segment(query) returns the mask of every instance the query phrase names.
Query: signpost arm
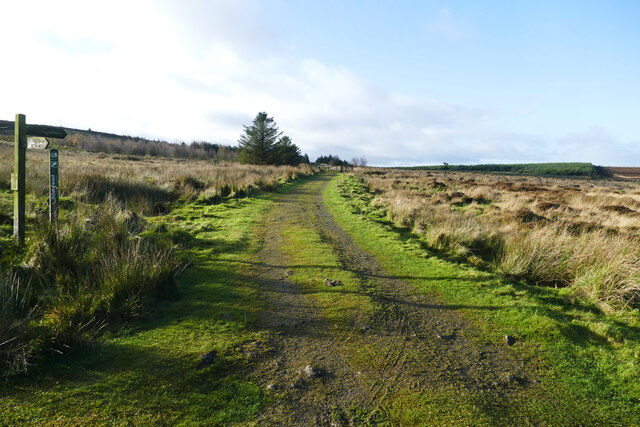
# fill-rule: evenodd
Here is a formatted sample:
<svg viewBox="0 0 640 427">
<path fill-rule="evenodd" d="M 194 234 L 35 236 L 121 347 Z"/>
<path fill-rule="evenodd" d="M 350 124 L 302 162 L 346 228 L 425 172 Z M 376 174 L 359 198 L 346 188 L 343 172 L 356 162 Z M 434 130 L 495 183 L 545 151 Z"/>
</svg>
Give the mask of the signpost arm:
<svg viewBox="0 0 640 427">
<path fill-rule="evenodd" d="M 32 124 L 26 126 L 26 133 L 30 136 L 64 139 L 67 135 L 66 131 L 63 128 L 59 127 L 44 125 L 36 125 Z M 0 135 L 11 135 L 12 131 L 15 122 L 0 120 Z"/>
<path fill-rule="evenodd" d="M 15 119 L 14 136 L 14 173 L 12 177 L 11 187 L 14 192 L 14 238 L 19 245 L 24 244 L 25 234 L 25 215 L 26 179 L 25 177 L 26 151 L 27 140 L 26 135 L 26 119 L 24 114 L 17 114 Z"/>
</svg>

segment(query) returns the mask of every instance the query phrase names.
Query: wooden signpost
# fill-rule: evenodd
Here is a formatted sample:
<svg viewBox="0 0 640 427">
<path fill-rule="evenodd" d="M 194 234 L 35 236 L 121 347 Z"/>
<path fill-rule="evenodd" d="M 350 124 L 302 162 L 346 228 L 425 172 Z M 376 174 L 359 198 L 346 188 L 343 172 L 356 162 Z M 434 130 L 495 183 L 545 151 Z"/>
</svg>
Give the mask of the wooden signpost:
<svg viewBox="0 0 640 427">
<path fill-rule="evenodd" d="M 0 121 L 0 134 L 10 134 L 10 128 L 13 127 L 14 139 L 14 172 L 11 176 L 11 189 L 14 193 L 14 238 L 20 246 L 24 243 L 25 235 L 25 211 L 26 189 L 26 152 L 28 145 L 27 135 L 37 137 L 66 138 L 66 131 L 61 128 L 43 125 L 27 125 L 25 115 L 17 113 L 15 122 Z M 58 189 L 59 185 L 58 168 L 58 151 L 54 149 L 50 154 L 50 170 L 51 174 L 50 185 L 50 218 L 52 222 L 57 218 L 58 208 Z M 46 145 L 41 139 L 31 143 L 31 148 L 38 149 L 47 149 L 48 143 L 45 138 Z M 53 177 L 55 172 L 55 182 Z"/>
</svg>

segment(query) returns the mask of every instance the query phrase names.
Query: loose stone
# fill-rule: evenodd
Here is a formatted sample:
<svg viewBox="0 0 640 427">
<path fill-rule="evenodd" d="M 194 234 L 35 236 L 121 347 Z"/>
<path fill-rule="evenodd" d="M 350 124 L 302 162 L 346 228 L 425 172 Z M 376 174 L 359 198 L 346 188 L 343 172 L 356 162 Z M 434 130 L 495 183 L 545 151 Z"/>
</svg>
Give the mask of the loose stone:
<svg viewBox="0 0 640 427">
<path fill-rule="evenodd" d="M 308 365 L 304 368 L 304 372 L 308 378 L 317 378 L 321 376 L 321 374 L 320 370 L 310 365 Z"/>
<path fill-rule="evenodd" d="M 324 281 L 324 285 L 329 287 L 333 287 L 342 285 L 342 283 L 338 280 L 333 280 L 329 278 L 325 278 Z"/>
</svg>

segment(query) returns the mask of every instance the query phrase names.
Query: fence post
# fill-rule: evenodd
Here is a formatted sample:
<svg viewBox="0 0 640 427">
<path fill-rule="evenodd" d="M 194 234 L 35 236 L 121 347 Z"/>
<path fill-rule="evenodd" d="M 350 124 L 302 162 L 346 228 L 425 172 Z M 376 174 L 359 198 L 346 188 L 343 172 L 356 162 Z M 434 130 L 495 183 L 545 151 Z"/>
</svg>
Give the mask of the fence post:
<svg viewBox="0 0 640 427">
<path fill-rule="evenodd" d="M 26 129 L 26 119 L 24 114 L 16 114 L 14 129 L 14 170 L 11 181 L 11 188 L 14 192 L 14 238 L 19 245 L 24 244 L 25 236 L 25 197 L 26 191 L 25 187 L 26 183 L 25 170 L 26 148 L 27 144 Z"/>
</svg>

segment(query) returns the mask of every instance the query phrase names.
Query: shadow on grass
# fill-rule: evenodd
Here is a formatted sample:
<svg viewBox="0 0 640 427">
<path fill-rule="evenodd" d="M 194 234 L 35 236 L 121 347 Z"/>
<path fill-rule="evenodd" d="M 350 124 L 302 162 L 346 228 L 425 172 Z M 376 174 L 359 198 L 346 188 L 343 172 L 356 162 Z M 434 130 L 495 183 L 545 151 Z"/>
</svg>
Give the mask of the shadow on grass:
<svg viewBox="0 0 640 427">
<path fill-rule="evenodd" d="M 257 332 L 254 322 L 256 308 L 239 284 L 241 279 L 232 271 L 221 264 L 208 262 L 206 258 L 216 256 L 211 252 L 228 251 L 238 253 L 246 249 L 248 241 L 240 241 L 233 245 L 206 245 L 215 249 L 203 250 L 199 243 L 192 254 L 199 259 L 196 265 L 187 270 L 180 280 L 181 299 L 152 304 L 141 318 L 127 325 L 123 330 L 84 345 L 63 355 L 42 356 L 28 373 L 10 378 L 0 386 L 0 396 L 26 402 L 30 409 L 42 407 L 40 414 L 43 420 L 55 418 L 61 414 L 70 419 L 81 418 L 78 407 L 109 419 L 126 415 L 131 418 L 161 415 L 162 423 L 178 420 L 203 421 L 217 425 L 240 422 L 256 415 L 269 398 L 259 386 L 244 379 L 242 373 L 247 371 L 253 361 L 248 359 L 241 347 L 242 339 L 251 338 L 250 332 Z M 198 370 L 202 354 L 216 349 L 216 355 L 211 365 Z M 53 405 L 51 399 L 55 396 L 64 396 Z M 180 344 L 182 337 L 193 337 Z"/>
<path fill-rule="evenodd" d="M 564 336 L 570 343 L 584 348 L 590 346 L 612 348 L 611 343 L 606 336 L 595 332 L 587 327 L 575 322 L 595 316 L 604 319 L 608 316 L 595 304 L 579 300 L 570 301 L 566 298 L 559 295 L 555 289 L 532 285 L 502 277 L 502 285 L 509 283 L 514 289 L 534 301 L 534 306 L 485 306 L 443 305 L 452 309 L 485 310 L 517 309 L 531 315 L 543 316 L 551 319 Z M 438 250 L 428 245 L 406 227 L 399 227 L 385 218 L 377 215 L 362 214 L 360 207 L 355 214 L 362 215 L 371 221 L 384 227 L 388 232 L 392 232 L 402 245 L 413 244 L 419 244 L 420 249 L 430 255 L 447 262 L 463 265 L 470 265 L 466 258 L 453 255 L 443 250 Z M 481 283 L 501 276 L 489 271 L 481 270 L 484 274 L 484 278 L 453 277 L 447 278 L 430 277 L 393 276 L 387 278 L 391 279 L 422 280 L 449 280 L 476 282 Z M 619 321 L 607 319 L 608 323 L 615 325 L 618 340 L 640 340 L 640 328 Z M 343 196 L 343 200 L 350 204 L 352 195 Z M 491 256 L 488 252 L 480 255 Z"/>
<path fill-rule="evenodd" d="M 582 325 L 576 324 L 574 320 L 579 320 L 583 314 L 603 315 L 596 305 L 579 302 L 569 303 L 551 289 L 518 283 L 511 283 L 516 291 L 523 292 L 536 302 L 535 306 L 504 306 L 457 304 L 425 304 L 404 299 L 395 299 L 391 298 L 389 302 L 399 305 L 406 305 L 422 309 L 445 310 L 469 310 L 496 311 L 508 309 L 516 309 L 532 315 L 542 316 L 554 320 L 563 335 L 572 343 L 581 347 L 592 346 L 611 347 L 610 343 L 605 336 L 599 334 Z M 284 283 L 285 272 L 298 269 L 319 269 L 341 271 L 347 270 L 361 277 L 370 277 L 378 279 L 441 282 L 460 281 L 482 284 L 492 279 L 489 274 L 478 277 L 450 276 L 406 276 L 386 274 L 363 274 L 360 270 L 320 264 L 314 265 L 283 265 L 271 264 L 255 261 L 232 261 L 216 259 L 210 262 L 219 265 L 217 274 L 224 274 L 225 266 L 230 264 L 238 264 L 273 269 L 282 271 Z M 640 339 L 640 329 L 618 322 L 619 332 L 623 338 L 636 340 Z M 337 288 L 330 288 L 314 290 L 308 290 L 301 288 L 294 291 L 302 294 L 322 292 L 332 292 L 346 294 L 358 294 L 363 295 L 365 291 L 353 291 Z M 252 276 L 241 276 L 239 280 L 253 282 L 265 280 Z M 272 292 L 292 292 L 286 287 L 272 286 Z M 231 251 L 236 250 L 233 244 L 226 249 Z M 287 319 L 282 323 L 288 323 Z"/>
<path fill-rule="evenodd" d="M 195 355 L 177 354 L 113 342 L 98 342 L 49 363 L 34 367 L 29 374 L 11 380 L 0 387 L 0 397 L 27 402 L 31 402 L 28 419 L 21 419 L 17 411 L 15 422 L 32 422 L 40 417 L 40 421 L 58 418 L 63 423 L 82 418 L 86 413 L 111 420 L 130 418 L 132 423 L 138 417 L 155 419 L 162 424 L 187 421 L 212 423 L 218 425 L 243 421 L 257 414 L 266 402 L 265 393 L 256 385 L 239 378 L 236 373 L 247 367 L 245 362 L 230 355 L 221 355 L 215 358 L 211 365 L 201 370 L 196 369 L 200 359 Z M 40 404 L 35 399 L 44 399 Z"/>
<path fill-rule="evenodd" d="M 310 265 L 306 264 L 302 265 L 298 264 L 284 265 L 269 264 L 264 262 L 244 261 L 230 261 L 230 263 L 243 264 L 273 269 L 282 270 L 283 273 L 289 270 L 300 269 L 317 269 L 343 271 L 348 271 L 357 275 L 367 277 L 383 279 L 400 280 L 416 280 L 439 281 L 447 281 L 451 280 L 476 282 L 480 283 L 489 280 L 486 278 L 455 276 L 415 276 L 391 275 L 368 273 L 363 273 L 362 270 L 332 265 L 321 265 L 323 264 Z M 216 262 L 228 262 L 225 260 L 217 260 Z"/>
<path fill-rule="evenodd" d="M 582 347 L 594 346 L 611 348 L 611 344 L 606 337 L 597 333 L 582 325 L 576 324 L 575 321 L 590 315 L 605 316 L 601 309 L 594 304 L 578 301 L 571 302 L 559 295 L 555 289 L 527 284 L 502 277 L 502 283 L 508 283 L 514 288 L 516 292 L 520 291 L 535 302 L 534 306 L 509 306 L 508 309 L 516 309 L 531 315 L 543 316 L 553 320 L 562 334 L 573 344 Z M 435 251 L 427 246 L 424 242 L 420 242 L 421 248 L 445 261 L 457 264 L 468 265 L 467 260 L 439 251 Z M 395 232 L 403 243 L 415 242 L 416 236 L 405 230 L 399 230 Z M 627 331 L 622 334 L 628 339 L 640 339 L 640 335 L 636 329 L 627 325 Z M 489 276 L 500 277 L 498 274 L 484 271 Z M 488 276 L 478 282 L 489 280 Z M 473 310 L 474 305 L 467 308 Z M 508 307 L 498 307 L 504 310 Z"/>
</svg>

